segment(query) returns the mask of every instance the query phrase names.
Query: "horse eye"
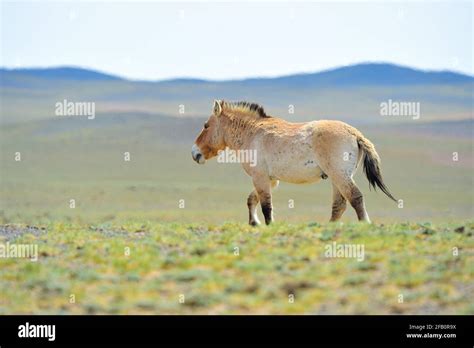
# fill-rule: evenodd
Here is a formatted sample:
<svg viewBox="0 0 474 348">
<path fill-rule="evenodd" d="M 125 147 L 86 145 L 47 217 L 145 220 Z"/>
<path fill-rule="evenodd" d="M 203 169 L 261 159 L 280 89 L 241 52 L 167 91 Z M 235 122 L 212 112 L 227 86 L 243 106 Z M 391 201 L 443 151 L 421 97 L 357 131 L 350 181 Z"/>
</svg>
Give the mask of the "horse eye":
<svg viewBox="0 0 474 348">
<path fill-rule="evenodd" d="M 205 122 L 204 127 L 206 130 L 209 126 L 209 124 L 207 123 L 206 124 Z"/>
</svg>

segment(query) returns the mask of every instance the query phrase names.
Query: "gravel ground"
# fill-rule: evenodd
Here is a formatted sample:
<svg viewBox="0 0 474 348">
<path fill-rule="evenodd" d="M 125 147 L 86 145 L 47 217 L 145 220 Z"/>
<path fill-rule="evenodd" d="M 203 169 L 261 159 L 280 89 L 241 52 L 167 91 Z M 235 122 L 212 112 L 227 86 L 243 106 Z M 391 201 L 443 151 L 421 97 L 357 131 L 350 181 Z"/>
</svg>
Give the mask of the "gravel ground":
<svg viewBox="0 0 474 348">
<path fill-rule="evenodd" d="M 1 238 L 7 241 L 12 241 L 24 234 L 32 234 L 36 236 L 39 236 L 47 232 L 44 227 L 40 228 L 35 226 L 24 226 L 12 225 L 6 224 L 8 225 L 0 225 L 0 238 Z"/>
</svg>

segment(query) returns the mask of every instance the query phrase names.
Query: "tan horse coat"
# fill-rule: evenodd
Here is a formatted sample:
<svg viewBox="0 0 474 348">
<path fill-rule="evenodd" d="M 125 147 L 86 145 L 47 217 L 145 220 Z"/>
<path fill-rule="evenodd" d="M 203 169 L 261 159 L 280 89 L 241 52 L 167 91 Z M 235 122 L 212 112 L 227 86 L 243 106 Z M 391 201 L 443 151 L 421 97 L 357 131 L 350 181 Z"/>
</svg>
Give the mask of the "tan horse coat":
<svg viewBox="0 0 474 348">
<path fill-rule="evenodd" d="M 259 224 L 256 211 L 259 201 L 267 224 L 273 221 L 271 194 L 271 189 L 281 181 L 292 183 L 315 183 L 328 176 L 332 182 L 333 190 L 333 200 L 331 221 L 337 221 L 345 210 L 347 200 L 355 210 L 359 220 L 370 222 L 365 206 L 362 194 L 354 182 L 353 177 L 361 161 L 364 160 L 364 169 L 370 184 L 375 188 L 377 186 L 392 199 L 395 200 L 383 183 L 380 171 L 380 160 L 373 144 L 355 128 L 343 122 L 323 120 L 301 123 L 291 123 L 281 119 L 268 116 L 260 105 L 243 102 L 233 103 L 215 100 L 213 112 L 196 140 L 192 150 L 192 159 L 201 164 L 213 157 L 226 148 L 237 151 L 254 151 L 257 157 L 256 164 L 243 163 L 243 168 L 252 178 L 255 189 L 250 194 L 247 201 L 249 212 L 249 224 L 254 225 Z"/>
</svg>

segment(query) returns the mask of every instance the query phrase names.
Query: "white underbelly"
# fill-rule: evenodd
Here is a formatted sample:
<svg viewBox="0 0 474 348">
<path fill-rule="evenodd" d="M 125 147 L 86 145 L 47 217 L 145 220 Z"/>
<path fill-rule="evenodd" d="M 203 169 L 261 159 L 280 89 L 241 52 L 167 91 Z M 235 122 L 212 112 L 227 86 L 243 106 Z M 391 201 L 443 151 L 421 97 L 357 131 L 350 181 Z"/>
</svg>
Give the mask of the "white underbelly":
<svg viewBox="0 0 474 348">
<path fill-rule="evenodd" d="M 321 180 L 323 173 L 318 163 L 313 151 L 310 150 L 306 147 L 303 147 L 298 150 L 288 151 L 271 154 L 269 159 L 267 161 L 270 177 L 286 182 L 293 183 L 313 183 Z M 308 151 L 300 151 L 306 148 Z"/>
<path fill-rule="evenodd" d="M 263 156 L 262 169 L 266 171 L 272 179 L 280 180 L 285 182 L 294 183 L 313 183 L 319 181 L 324 174 L 319 166 L 313 141 L 314 127 L 318 121 L 310 122 L 297 133 L 290 136 L 286 136 L 270 135 L 264 138 L 262 143 L 257 142 L 256 147 Z"/>
</svg>

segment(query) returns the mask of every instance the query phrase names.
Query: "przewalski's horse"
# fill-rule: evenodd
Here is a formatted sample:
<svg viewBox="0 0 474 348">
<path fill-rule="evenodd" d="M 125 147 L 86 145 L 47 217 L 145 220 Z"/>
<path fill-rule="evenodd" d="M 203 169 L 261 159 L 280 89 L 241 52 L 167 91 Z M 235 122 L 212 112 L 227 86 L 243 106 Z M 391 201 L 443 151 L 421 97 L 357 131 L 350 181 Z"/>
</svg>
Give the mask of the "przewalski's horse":
<svg viewBox="0 0 474 348">
<path fill-rule="evenodd" d="M 262 107 L 257 104 L 245 102 L 230 102 L 215 100 L 213 108 L 213 112 L 192 147 L 192 157 L 198 164 L 204 164 L 206 160 L 214 157 L 227 148 L 236 151 L 253 151 L 257 156 L 256 163 L 243 163 L 244 171 L 253 178 L 254 189 L 248 197 L 249 221 L 251 225 L 258 225 L 257 206 L 260 201 L 266 224 L 270 224 L 273 220 L 271 188 L 278 186 L 279 180 L 291 183 L 314 183 L 329 177 L 333 187 L 333 199 L 331 221 L 337 221 L 346 209 L 346 200 L 354 208 L 360 221 L 370 222 L 361 192 L 353 180 L 353 176 L 362 160 L 369 184 L 375 189 L 377 185 L 387 196 L 396 201 L 383 182 L 380 169 L 380 160 L 373 144 L 356 129 L 348 124 L 338 121 L 323 120 L 300 123 L 292 123 L 267 115 Z"/>
</svg>

